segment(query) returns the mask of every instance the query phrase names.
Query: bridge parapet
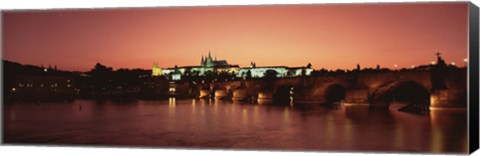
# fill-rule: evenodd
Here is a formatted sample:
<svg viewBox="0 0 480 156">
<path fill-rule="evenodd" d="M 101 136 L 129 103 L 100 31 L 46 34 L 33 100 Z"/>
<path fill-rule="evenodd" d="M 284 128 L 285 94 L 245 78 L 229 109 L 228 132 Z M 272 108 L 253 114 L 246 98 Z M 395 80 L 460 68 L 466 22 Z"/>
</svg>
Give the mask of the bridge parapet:
<svg viewBox="0 0 480 156">
<path fill-rule="evenodd" d="M 243 80 L 239 81 L 219 82 L 212 84 L 213 89 L 224 89 L 227 96 L 231 95 L 233 99 L 242 100 L 249 98 L 267 101 L 281 98 L 283 100 L 293 96 L 293 102 L 321 104 L 332 100 L 332 88 L 336 88 L 336 94 L 343 94 L 343 103 L 354 104 L 369 104 L 373 107 L 388 107 L 389 103 L 392 99 L 392 95 L 397 93 L 394 91 L 405 86 L 405 85 L 416 88 L 415 90 L 421 90 L 422 97 L 419 101 L 423 100 L 425 94 L 432 107 L 441 107 L 464 106 L 458 103 L 466 103 L 462 100 L 466 94 L 466 73 L 461 70 L 456 70 L 445 78 L 447 86 L 447 90 L 432 90 L 432 83 L 430 71 L 426 70 L 420 71 L 399 71 L 368 73 L 354 73 L 342 75 L 319 76 L 288 78 L 266 80 L 262 79 Z M 410 93 L 403 91 L 402 94 L 412 94 L 417 93 L 414 91 Z M 338 101 L 338 96 L 333 98 Z"/>
</svg>

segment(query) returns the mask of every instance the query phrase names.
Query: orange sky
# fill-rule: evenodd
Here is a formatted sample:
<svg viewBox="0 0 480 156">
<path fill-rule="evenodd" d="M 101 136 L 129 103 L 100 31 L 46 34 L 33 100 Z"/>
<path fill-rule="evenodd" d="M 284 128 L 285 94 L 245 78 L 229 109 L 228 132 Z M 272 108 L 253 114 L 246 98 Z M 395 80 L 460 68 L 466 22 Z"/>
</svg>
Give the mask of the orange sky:
<svg viewBox="0 0 480 156">
<path fill-rule="evenodd" d="M 258 66 L 271 65 L 304 66 L 310 62 L 314 68 L 340 69 L 354 69 L 358 62 L 362 67 L 374 67 L 378 64 L 392 69 L 395 63 L 400 67 L 409 67 L 413 65 L 426 64 L 435 59 L 434 53 L 440 50 L 447 63 L 454 62 L 463 66 L 463 59 L 467 57 L 467 2 L 455 3 L 351 4 L 299 5 L 197 7 L 114 9 L 27 11 L 3 12 L 2 49 L 4 59 L 22 63 L 48 66 L 57 64 L 58 69 L 88 71 L 98 62 L 115 68 L 140 68 L 151 69 L 153 63 L 158 62 L 161 67 L 168 67 L 190 65 L 199 65 L 202 54 L 207 54 L 209 50 L 220 59 L 225 59 L 231 64 L 246 66 L 253 60 Z"/>
</svg>

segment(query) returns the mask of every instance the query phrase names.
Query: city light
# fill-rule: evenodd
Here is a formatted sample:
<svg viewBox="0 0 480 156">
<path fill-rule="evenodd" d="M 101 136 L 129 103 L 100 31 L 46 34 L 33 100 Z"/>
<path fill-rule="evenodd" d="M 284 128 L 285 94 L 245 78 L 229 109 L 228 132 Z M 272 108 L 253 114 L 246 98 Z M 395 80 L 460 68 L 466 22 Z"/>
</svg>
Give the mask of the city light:
<svg viewBox="0 0 480 156">
<path fill-rule="evenodd" d="M 455 66 L 455 62 L 452 62 L 451 65 Z"/>
<path fill-rule="evenodd" d="M 435 61 L 431 61 L 431 64 L 434 65 L 435 63 Z"/>
</svg>

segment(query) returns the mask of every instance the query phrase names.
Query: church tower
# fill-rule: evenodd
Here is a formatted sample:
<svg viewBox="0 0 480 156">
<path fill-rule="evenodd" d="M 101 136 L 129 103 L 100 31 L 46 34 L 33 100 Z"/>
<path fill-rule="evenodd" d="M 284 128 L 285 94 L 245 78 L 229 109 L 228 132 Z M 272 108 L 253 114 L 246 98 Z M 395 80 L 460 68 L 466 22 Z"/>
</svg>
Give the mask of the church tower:
<svg viewBox="0 0 480 156">
<path fill-rule="evenodd" d="M 158 65 L 158 63 L 154 63 L 153 65 L 152 72 L 152 76 L 161 76 L 162 74 L 162 70 Z"/>
<path fill-rule="evenodd" d="M 214 65 L 213 61 L 212 56 L 211 58 L 211 53 L 209 50 L 208 56 L 205 61 L 205 66 L 208 67 L 213 67 L 214 66 L 213 63 Z"/>
</svg>

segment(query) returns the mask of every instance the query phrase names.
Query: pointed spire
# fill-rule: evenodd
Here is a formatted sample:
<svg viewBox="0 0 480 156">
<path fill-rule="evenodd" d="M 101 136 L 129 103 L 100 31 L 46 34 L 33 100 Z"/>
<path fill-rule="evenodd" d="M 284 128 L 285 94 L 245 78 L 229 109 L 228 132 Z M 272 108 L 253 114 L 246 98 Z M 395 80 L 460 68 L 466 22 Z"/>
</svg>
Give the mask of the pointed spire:
<svg viewBox="0 0 480 156">
<path fill-rule="evenodd" d="M 208 58 L 211 60 L 212 59 L 210 49 L 209 51 Z"/>
<path fill-rule="evenodd" d="M 201 60 L 201 65 L 203 65 L 205 61 L 203 54 Z"/>
<path fill-rule="evenodd" d="M 215 53 L 215 61 L 217 61 L 217 58 Z"/>
</svg>

